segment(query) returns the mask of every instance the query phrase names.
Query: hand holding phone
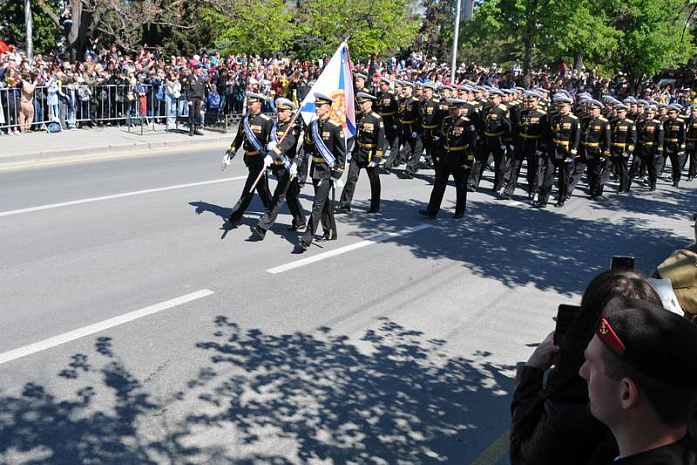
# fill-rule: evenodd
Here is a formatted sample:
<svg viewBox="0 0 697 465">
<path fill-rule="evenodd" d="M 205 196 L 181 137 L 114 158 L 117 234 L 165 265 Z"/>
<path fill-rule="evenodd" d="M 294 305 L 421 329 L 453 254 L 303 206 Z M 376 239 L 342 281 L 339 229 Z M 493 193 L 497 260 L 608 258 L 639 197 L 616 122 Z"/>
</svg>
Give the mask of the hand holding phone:
<svg viewBox="0 0 697 465">
<path fill-rule="evenodd" d="M 581 307 L 576 305 L 560 304 L 558 310 L 556 321 L 556 326 L 554 334 L 554 344 L 560 347 L 567 335 L 569 330 L 573 324 L 581 310 Z"/>
</svg>

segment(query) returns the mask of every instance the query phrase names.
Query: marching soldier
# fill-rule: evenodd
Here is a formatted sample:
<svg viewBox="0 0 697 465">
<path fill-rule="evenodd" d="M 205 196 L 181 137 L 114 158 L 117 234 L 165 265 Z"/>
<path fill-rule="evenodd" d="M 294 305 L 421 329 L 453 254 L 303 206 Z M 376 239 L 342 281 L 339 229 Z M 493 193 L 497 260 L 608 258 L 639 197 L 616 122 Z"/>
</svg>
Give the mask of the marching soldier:
<svg viewBox="0 0 697 465">
<path fill-rule="evenodd" d="M 376 113 L 382 117 L 385 130 L 385 138 L 390 150 L 390 154 L 385 161 L 384 167 L 388 172 L 399 160 L 399 135 L 397 121 L 397 115 L 399 107 L 397 96 L 390 89 L 390 80 L 384 77 L 380 81 L 380 92 L 378 96 L 375 109 Z"/>
<path fill-rule="evenodd" d="M 361 168 L 365 169 L 369 177 L 371 188 L 371 206 L 367 213 L 374 213 L 379 212 L 381 190 L 379 174 L 379 164 L 383 154 L 383 148 L 385 144 L 385 129 L 382 117 L 371 110 L 376 97 L 360 91 L 356 96 L 356 101 L 360 109 L 360 119 L 357 123 L 356 141 L 353 150 L 350 162 L 346 184 L 341 195 L 340 210 L 345 213 L 350 212 L 352 199 Z"/>
<path fill-rule="evenodd" d="M 406 161 L 407 165 L 404 173 L 406 178 L 413 178 L 415 172 L 414 167 L 409 164 L 409 160 L 415 157 L 420 157 L 423 150 L 423 144 L 419 133 L 420 129 L 419 120 L 419 107 L 420 103 L 419 99 L 412 95 L 414 89 L 414 85 L 406 81 L 402 82 L 404 90 L 404 96 L 400 104 L 398 115 L 400 130 L 400 144 L 403 149 L 402 159 Z"/>
<path fill-rule="evenodd" d="M 539 169 L 538 164 L 541 154 L 546 148 L 549 130 L 549 122 L 545 111 L 538 109 L 538 100 L 542 96 L 535 92 L 531 91 L 525 93 L 522 109 L 516 113 L 516 118 L 512 120 L 513 132 L 515 139 L 515 150 L 508 177 L 509 181 L 504 191 L 503 197 L 510 200 L 514 194 L 523 161 L 527 160 L 528 197 L 532 200 L 537 190 Z"/>
<path fill-rule="evenodd" d="M 511 131 L 511 124 L 507 108 L 501 104 L 501 98 L 503 94 L 499 89 L 492 89 L 489 94 L 489 100 L 490 106 L 482 111 L 482 127 L 483 133 L 478 155 L 474 163 L 471 176 L 473 187 L 478 187 L 489 157 L 493 153 L 495 167 L 494 192 L 500 191 L 503 186 L 505 162 L 504 158 L 505 154 L 506 144 L 510 137 Z"/>
<path fill-rule="evenodd" d="M 420 116 L 421 130 L 416 137 L 420 137 L 424 148 L 426 152 L 427 163 L 435 163 L 436 143 L 435 137 L 440 127 L 441 111 L 438 99 L 434 98 L 433 94 L 434 90 L 434 86 L 431 82 L 422 84 L 422 90 L 423 94 L 420 106 Z M 417 172 L 421 153 L 413 154 L 407 163 L 407 169 L 411 168 L 412 175 Z"/>
<path fill-rule="evenodd" d="M 645 116 L 641 123 L 637 125 L 637 146 L 635 150 L 634 162 L 630 171 L 630 187 L 634 176 L 640 175 L 640 166 L 635 167 L 637 161 L 647 169 L 648 173 L 649 191 L 656 191 L 657 172 L 656 171 L 658 164 L 657 158 L 662 156 L 664 135 L 663 124 L 655 118 L 657 110 L 655 106 L 647 106 L 645 109 Z"/>
<path fill-rule="evenodd" d="M 637 129 L 635 123 L 627 117 L 628 106 L 619 103 L 616 107 L 617 117 L 612 132 L 612 138 L 611 159 L 615 170 L 619 178 L 619 192 L 624 193 L 629 192 L 630 186 L 628 168 L 628 160 L 635 150 L 637 139 Z"/>
<path fill-rule="evenodd" d="M 678 187 L 685 158 L 686 140 L 686 127 L 684 119 L 679 116 L 680 106 L 677 104 L 671 104 L 668 110 L 668 119 L 664 123 L 664 153 L 661 165 L 665 163 L 665 156 L 670 158 L 672 169 L 672 179 L 674 187 Z M 659 173 L 663 170 L 657 167 L 656 171 Z"/>
<path fill-rule="evenodd" d="M 253 193 L 249 192 L 260 172 L 270 166 L 273 161 L 272 157 L 267 155 L 267 145 L 270 141 L 271 135 L 274 130 L 274 124 L 271 118 L 261 113 L 262 102 L 266 98 L 256 93 L 247 92 L 247 98 L 248 112 L 240 123 L 237 134 L 224 160 L 223 164 L 229 164 L 241 146 L 244 148 L 244 162 L 248 169 L 248 176 L 240 198 L 233 208 L 231 213 L 227 219 L 233 229 L 238 227 L 241 222 L 242 216 L 252 200 Z M 267 212 L 272 206 L 272 198 L 270 193 L 266 176 L 262 176 L 256 186 L 256 190 L 260 197 Z"/>
<path fill-rule="evenodd" d="M 450 114 L 443 121 L 441 128 L 441 136 L 443 143 L 442 150 L 439 155 L 441 161 L 437 164 L 434 184 L 429 203 L 425 210 L 420 210 L 419 214 L 431 218 L 435 218 L 439 212 L 443 197 L 451 173 L 456 184 L 456 206 L 453 218 L 459 219 L 463 217 L 466 208 L 467 182 L 474 157 L 471 147 L 476 138 L 476 130 L 472 121 L 462 115 L 462 109 L 466 102 L 459 99 L 449 99 Z"/>
<path fill-rule="evenodd" d="M 330 97 L 319 93 L 315 93 L 315 111 L 318 119 L 312 121 L 306 131 L 304 142 L 306 150 L 311 153 L 312 157 L 311 177 L 315 191 L 311 215 L 306 229 L 300 241 L 300 248 L 304 251 L 311 245 L 315 233 L 321 221 L 323 229 L 322 240 L 337 240 L 336 224 L 333 213 L 333 189 L 340 186 L 340 181 L 346 156 L 346 147 L 341 125 L 331 119 L 331 107 L 334 100 Z M 332 190 L 332 198 L 328 197 Z"/>
<path fill-rule="evenodd" d="M 688 181 L 692 181 L 697 174 L 697 104 L 692 104 L 690 107 L 690 116 L 687 122 L 686 147 L 689 160 Z"/>
<path fill-rule="evenodd" d="M 292 115 L 298 108 L 289 99 L 280 98 L 275 101 L 278 118 L 278 122 L 268 145 L 268 153 L 274 160 L 270 167 L 276 175 L 278 182 L 272 198 L 272 207 L 260 219 L 253 231 L 259 238 L 263 240 L 267 232 L 275 222 L 286 200 L 293 219 L 289 231 L 300 231 L 304 230 L 306 222 L 305 216 L 299 200 L 300 189 L 297 177 L 298 173 L 298 157 L 296 157 L 296 150 L 298 139 L 300 135 L 300 125 L 296 122 L 291 123 Z"/>
<path fill-rule="evenodd" d="M 556 97 L 557 114 L 551 122 L 551 134 L 550 155 L 542 166 L 543 180 L 538 200 L 534 206 L 538 208 L 546 208 L 549 196 L 553 184 L 555 169 L 558 173 L 559 192 L 556 207 L 562 207 L 566 201 L 569 181 L 574 169 L 574 161 L 578 154 L 581 132 L 578 118 L 571 113 L 571 99 L 563 95 Z"/>
<path fill-rule="evenodd" d="M 582 133 L 583 156 L 588 166 L 588 173 L 590 192 L 590 199 L 593 200 L 602 196 L 608 172 L 607 160 L 610 154 L 612 135 L 609 121 L 600 114 L 604 107 L 601 102 L 592 99 L 587 101 L 589 109 L 589 120 L 583 128 Z"/>
</svg>

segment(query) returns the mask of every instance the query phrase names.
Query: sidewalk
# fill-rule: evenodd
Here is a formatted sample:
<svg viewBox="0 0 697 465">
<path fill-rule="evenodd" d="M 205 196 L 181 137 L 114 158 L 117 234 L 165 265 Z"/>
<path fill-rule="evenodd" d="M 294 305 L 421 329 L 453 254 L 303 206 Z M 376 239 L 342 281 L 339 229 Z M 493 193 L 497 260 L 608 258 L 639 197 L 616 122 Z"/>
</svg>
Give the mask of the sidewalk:
<svg viewBox="0 0 697 465">
<path fill-rule="evenodd" d="M 211 144 L 218 144 L 222 147 L 231 142 L 237 128 L 231 126 L 227 133 L 220 130 L 203 130 L 204 135 L 191 137 L 185 129 L 165 131 L 164 125 L 157 125 L 155 130 L 150 126 L 145 128 L 142 136 L 140 126 L 131 128 L 130 134 L 126 126 L 106 126 L 73 130 L 52 134 L 44 132 L 30 132 L 17 135 L 0 135 L 0 164 L 12 164 L 44 161 L 48 159 L 71 157 L 85 157 L 123 152 L 141 151 L 169 147 L 181 147 Z"/>
</svg>

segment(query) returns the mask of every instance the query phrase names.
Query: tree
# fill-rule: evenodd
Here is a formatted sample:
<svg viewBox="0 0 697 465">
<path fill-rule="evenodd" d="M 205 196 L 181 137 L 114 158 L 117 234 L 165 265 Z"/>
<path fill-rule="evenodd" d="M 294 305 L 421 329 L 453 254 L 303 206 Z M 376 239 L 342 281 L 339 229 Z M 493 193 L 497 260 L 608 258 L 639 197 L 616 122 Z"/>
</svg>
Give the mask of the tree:
<svg viewBox="0 0 697 465">
<path fill-rule="evenodd" d="M 449 55 L 452 44 L 456 6 L 455 0 L 422 0 L 423 16 L 419 32 L 415 42 L 414 47 L 429 57 L 435 57 L 440 60 L 446 59 Z"/>
<path fill-rule="evenodd" d="M 7 42 L 21 45 L 26 43 L 26 35 L 24 15 L 24 2 L 21 0 L 7 0 L 0 3 L 0 34 Z M 59 30 L 51 20 L 37 10 L 37 2 L 33 1 L 32 6 L 33 30 L 34 46 L 35 52 L 44 53 L 53 49 L 56 45 L 56 39 L 59 35 Z M 56 9 L 59 4 L 58 0 L 49 0 Z"/>
<path fill-rule="evenodd" d="M 216 46 L 225 53 L 234 54 L 260 54 L 265 52 L 280 51 L 284 50 L 291 44 L 295 29 L 292 23 L 292 11 L 284 0 L 218 0 L 210 7 L 205 9 L 204 18 L 211 26 L 214 32 Z"/>
<path fill-rule="evenodd" d="M 300 54 L 311 55 L 331 54 L 342 40 L 350 36 L 349 43 L 353 57 L 365 57 L 372 54 L 379 54 L 398 51 L 411 45 L 419 29 L 418 17 L 412 10 L 412 0 L 378 0 L 364 1 L 342 0 L 306 0 L 298 10 L 298 33 L 295 41 L 296 49 Z"/>
<path fill-rule="evenodd" d="M 686 5 L 684 0 L 617 0 L 610 7 L 612 25 L 623 32 L 614 60 L 619 68 L 626 72 L 630 78 L 635 81 L 645 76 L 651 76 L 662 69 L 675 67 L 685 63 L 695 54 L 696 49 L 689 34 L 683 34 L 686 24 L 687 14 L 685 10 Z"/>
</svg>

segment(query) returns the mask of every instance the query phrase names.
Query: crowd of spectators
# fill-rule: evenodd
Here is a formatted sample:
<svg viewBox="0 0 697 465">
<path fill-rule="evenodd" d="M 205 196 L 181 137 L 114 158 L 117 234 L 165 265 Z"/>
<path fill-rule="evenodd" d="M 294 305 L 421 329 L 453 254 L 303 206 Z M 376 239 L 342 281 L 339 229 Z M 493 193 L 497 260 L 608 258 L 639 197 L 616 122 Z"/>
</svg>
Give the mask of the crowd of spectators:
<svg viewBox="0 0 697 465">
<path fill-rule="evenodd" d="M 128 122 L 130 117 L 138 116 L 171 126 L 188 118 L 188 108 L 181 81 L 199 64 L 205 69 L 207 80 L 206 98 L 204 105 L 205 117 L 209 123 L 219 121 L 221 116 L 242 113 L 246 89 L 271 97 L 264 111 L 272 111 L 274 98 L 285 97 L 298 104 L 307 95 L 329 58 L 312 61 L 271 58 L 236 56 L 223 56 L 218 52 L 202 52 L 191 57 L 164 55 L 160 46 L 141 48 L 137 54 L 124 53 L 115 46 L 104 47 L 97 42 L 91 44 L 82 62 L 68 62 L 55 55 L 35 55 L 32 59 L 12 45 L 0 44 L 0 131 L 5 134 L 17 134 L 25 131 L 46 129 L 47 122 L 58 121 L 63 130 L 98 124 L 122 124 Z M 694 76 L 660 83 L 657 79 L 648 79 L 633 88 L 627 77 L 619 73 L 612 78 L 601 77 L 596 70 L 574 70 L 563 64 L 553 68 L 545 67 L 532 72 L 526 87 L 541 87 L 552 90 L 564 89 L 573 93 L 587 91 L 597 97 L 607 94 L 623 97 L 631 94 L 668 103 L 685 103 L 695 96 L 690 89 Z M 450 66 L 416 52 L 407 56 L 382 59 L 376 57 L 352 63 L 355 71 L 368 75 L 371 80 L 368 84 L 376 89 L 381 76 L 404 80 L 450 84 Z M 487 66 L 473 64 L 460 66 L 455 73 L 456 84 L 467 81 L 495 86 L 504 89 L 523 84 L 524 78 L 517 63 L 505 71 L 494 63 Z"/>
</svg>

